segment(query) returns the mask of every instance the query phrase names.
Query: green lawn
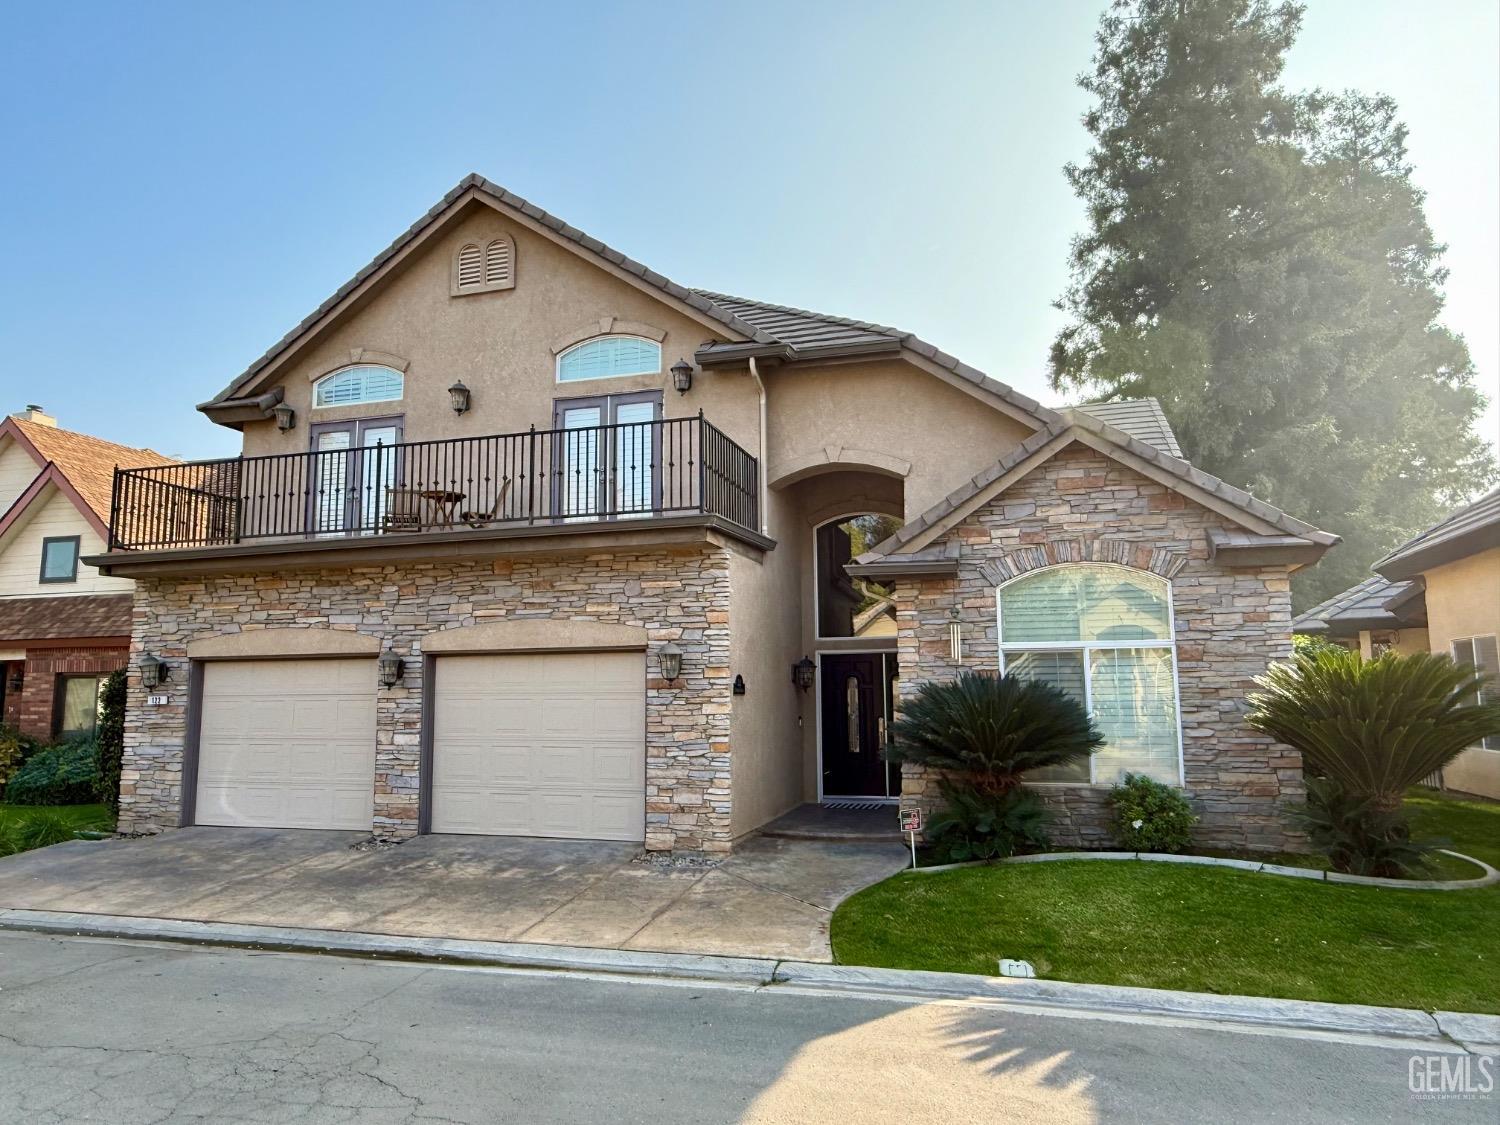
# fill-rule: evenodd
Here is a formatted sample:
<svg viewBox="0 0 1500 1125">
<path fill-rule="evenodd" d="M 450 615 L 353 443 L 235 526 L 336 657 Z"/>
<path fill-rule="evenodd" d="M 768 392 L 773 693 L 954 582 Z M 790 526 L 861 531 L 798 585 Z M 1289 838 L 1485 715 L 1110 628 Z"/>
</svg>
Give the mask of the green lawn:
<svg viewBox="0 0 1500 1125">
<path fill-rule="evenodd" d="M 113 829 L 113 818 L 105 804 L 91 804 L 60 806 L 25 806 L 0 803 L 0 856 L 7 852 L 7 841 L 15 840 L 18 833 L 24 832 L 25 825 L 39 817 L 56 816 L 74 830 L 92 829 L 106 831 Z"/>
<path fill-rule="evenodd" d="M 1323 884 L 1224 869 L 1141 863 L 1089 861 L 971 868 L 930 875 L 902 874 L 859 893 L 841 906 L 832 919 L 832 942 L 838 962 L 994 975 L 1000 956 L 1030 960 L 1041 977 L 1061 980 L 1435 1009 L 1500 1012 L 1500 887 L 1450 892 L 1394 890 Z M 1408 799 L 1418 837 L 1447 836 L 1455 848 L 1500 866 L 1500 803 L 1458 800 L 1424 791 Z M 1456 865 L 1442 874 L 1464 878 L 1477 872 L 1471 865 Z"/>
</svg>

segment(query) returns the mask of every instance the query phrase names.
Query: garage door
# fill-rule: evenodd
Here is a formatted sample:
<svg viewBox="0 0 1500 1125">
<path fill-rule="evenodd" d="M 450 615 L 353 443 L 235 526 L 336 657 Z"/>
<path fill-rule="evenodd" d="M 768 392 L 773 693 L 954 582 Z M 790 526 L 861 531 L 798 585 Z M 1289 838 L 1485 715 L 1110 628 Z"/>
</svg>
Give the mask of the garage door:
<svg viewBox="0 0 1500 1125">
<path fill-rule="evenodd" d="M 643 653 L 550 653 L 439 657 L 435 663 L 431 832 L 639 841 L 644 838 L 645 670 Z"/>
<path fill-rule="evenodd" d="M 215 661 L 204 665 L 195 821 L 207 825 L 370 830 L 373 807 L 376 667 L 372 659 Z"/>
</svg>

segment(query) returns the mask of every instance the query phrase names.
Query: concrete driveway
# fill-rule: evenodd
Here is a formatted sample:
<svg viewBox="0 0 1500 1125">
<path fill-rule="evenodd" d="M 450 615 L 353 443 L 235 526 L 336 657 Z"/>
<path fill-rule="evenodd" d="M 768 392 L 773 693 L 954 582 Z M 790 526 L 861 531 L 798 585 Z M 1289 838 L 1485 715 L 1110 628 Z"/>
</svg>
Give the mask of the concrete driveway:
<svg viewBox="0 0 1500 1125">
<path fill-rule="evenodd" d="M 64 843 L 0 860 L 0 908 L 46 910 L 642 950 L 831 960 L 827 926 L 834 907 L 848 895 L 901 869 L 907 861 L 901 845 L 756 838 L 714 868 L 663 867 L 638 861 L 636 845 L 477 836 L 423 836 L 384 850 L 355 848 L 365 834 L 319 831 L 192 827 L 148 839 Z"/>
</svg>

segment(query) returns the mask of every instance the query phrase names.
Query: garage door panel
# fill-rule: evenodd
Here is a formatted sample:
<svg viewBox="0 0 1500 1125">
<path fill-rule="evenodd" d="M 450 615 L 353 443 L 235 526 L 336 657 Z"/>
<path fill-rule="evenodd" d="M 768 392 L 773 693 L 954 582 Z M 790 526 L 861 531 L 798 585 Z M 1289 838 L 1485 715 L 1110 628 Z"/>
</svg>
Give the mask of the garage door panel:
<svg viewBox="0 0 1500 1125">
<path fill-rule="evenodd" d="M 440 657 L 435 667 L 431 801 L 431 831 L 639 841 L 644 837 L 644 657 L 638 653 L 551 653 Z"/>
<path fill-rule="evenodd" d="M 373 813 L 375 726 L 375 668 L 371 660 L 294 660 L 216 662 L 205 665 L 199 738 L 196 822 L 202 824 L 300 828 L 369 829 Z"/>
</svg>

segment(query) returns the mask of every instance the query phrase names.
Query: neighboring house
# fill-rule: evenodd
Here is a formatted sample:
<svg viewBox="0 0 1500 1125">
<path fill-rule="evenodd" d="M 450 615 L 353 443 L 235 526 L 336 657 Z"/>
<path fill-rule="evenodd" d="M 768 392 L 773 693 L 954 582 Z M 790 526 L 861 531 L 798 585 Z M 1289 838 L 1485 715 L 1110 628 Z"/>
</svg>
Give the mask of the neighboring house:
<svg viewBox="0 0 1500 1125">
<path fill-rule="evenodd" d="M 1155 402 L 1052 411 L 900 330 L 680 286 L 489 182 L 471 176 L 200 410 L 243 434 L 243 458 L 120 473 L 114 546 L 97 564 L 137 583 L 133 666 L 168 678 L 150 691 L 132 675 L 121 818 L 127 831 L 200 823 L 601 838 L 715 852 L 796 805 L 825 798 L 931 801 L 930 778 L 889 768 L 879 754 L 894 707 L 923 681 L 1001 667 L 1061 684 L 1088 704 L 1110 740 L 1091 767 L 1039 780 L 1058 811 L 1061 840 L 1105 840 L 1107 787 L 1129 769 L 1184 786 L 1200 814 L 1205 845 L 1283 847 L 1289 840 L 1283 805 L 1301 796 L 1300 759 L 1245 726 L 1241 702 L 1253 676 L 1291 650 L 1289 575 L 1337 540 L 1186 464 Z"/>
<path fill-rule="evenodd" d="M 92 731 L 97 720 L 99 688 L 106 675 L 126 665 L 131 627 L 131 580 L 102 575 L 80 557 L 97 554 L 105 548 L 113 473 L 117 465 L 156 466 L 174 463 L 149 450 L 128 447 L 62 429 L 36 405 L 0 421 L 0 719 L 43 741 Z"/>
<path fill-rule="evenodd" d="M 1455 511 L 1375 563 L 1373 577 L 1295 618 L 1294 626 L 1297 633 L 1320 636 L 1359 650 L 1367 658 L 1389 650 L 1403 653 L 1421 651 L 1446 654 L 1497 678 L 1488 689 L 1488 698 L 1500 698 L 1500 533 L 1500 488 Z M 1491 739 L 1467 751 L 1441 772 L 1444 786 L 1500 799 L 1500 739 Z"/>
</svg>

